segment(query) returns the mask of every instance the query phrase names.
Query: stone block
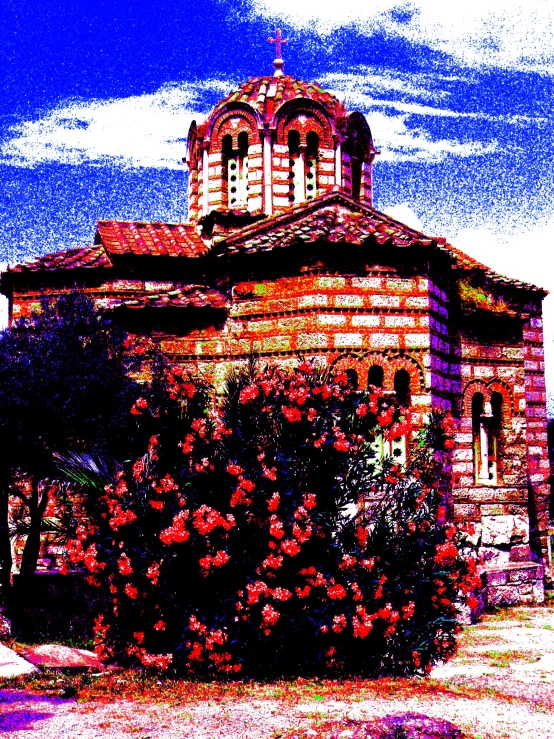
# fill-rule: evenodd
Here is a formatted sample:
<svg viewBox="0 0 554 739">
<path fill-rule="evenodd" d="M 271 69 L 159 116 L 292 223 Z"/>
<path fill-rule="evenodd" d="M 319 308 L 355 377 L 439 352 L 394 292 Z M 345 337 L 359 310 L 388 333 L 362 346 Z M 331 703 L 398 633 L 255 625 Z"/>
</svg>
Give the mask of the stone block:
<svg viewBox="0 0 554 739">
<path fill-rule="evenodd" d="M 399 347 L 399 337 L 395 335 L 379 333 L 375 333 L 370 335 L 369 343 L 371 347 L 377 347 L 381 348 L 388 347 Z"/>
<path fill-rule="evenodd" d="M 351 333 L 336 333 L 334 336 L 334 347 L 361 347 L 363 339 L 361 334 Z"/>
<path fill-rule="evenodd" d="M 318 323 L 325 325 L 341 325 L 346 323 L 347 319 L 346 315 L 338 314 L 318 314 L 317 319 Z"/>
<path fill-rule="evenodd" d="M 374 289 L 381 289 L 383 284 L 383 279 L 375 277 L 352 277 L 351 282 L 352 286 L 357 288 Z"/>
<path fill-rule="evenodd" d="M 340 307 L 363 307 L 363 295 L 355 295 L 341 294 L 335 296 L 334 300 L 335 306 Z"/>
<path fill-rule="evenodd" d="M 511 544 L 523 544 L 529 542 L 529 524 L 528 519 L 522 516 L 507 515 L 482 515 L 483 535 L 483 545 L 503 546 L 507 546 Z"/>
<path fill-rule="evenodd" d="M 498 571 L 486 571 L 483 578 L 485 585 L 494 586 L 502 586 L 507 585 L 508 581 L 508 572 L 500 570 Z"/>
<path fill-rule="evenodd" d="M 363 326 L 370 327 L 376 327 L 380 325 L 381 320 L 380 316 L 374 315 L 353 315 L 351 319 L 352 326 L 357 327 Z"/>
</svg>

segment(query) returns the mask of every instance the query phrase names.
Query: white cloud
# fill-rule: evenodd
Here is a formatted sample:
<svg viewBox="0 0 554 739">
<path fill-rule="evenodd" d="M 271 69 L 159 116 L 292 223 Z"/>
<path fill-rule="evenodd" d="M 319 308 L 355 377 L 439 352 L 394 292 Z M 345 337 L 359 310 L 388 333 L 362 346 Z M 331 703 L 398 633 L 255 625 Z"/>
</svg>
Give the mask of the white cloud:
<svg viewBox="0 0 554 739">
<path fill-rule="evenodd" d="M 369 36 L 379 31 L 406 38 L 415 43 L 421 43 L 450 55 L 470 66 L 491 65 L 511 69 L 554 71 L 554 2 L 550 0 L 465 0 L 461 2 L 447 2 L 439 0 L 344 0 L 340 3 L 323 3 L 319 0 L 303 0 L 302 4 L 294 0 L 252 0 L 255 11 L 266 17 L 279 19 L 299 28 L 315 28 L 321 35 L 328 35 L 335 29 L 353 24 Z"/>
<path fill-rule="evenodd" d="M 407 203 L 400 203 L 385 208 L 383 211 L 385 214 L 417 231 L 423 232 L 423 225 L 417 214 L 415 212 Z"/>
<path fill-rule="evenodd" d="M 322 87 L 340 99 L 349 110 L 360 110 L 366 112 L 372 109 L 390 109 L 422 116 L 477 119 L 514 125 L 522 125 L 531 123 L 542 124 L 549 122 L 548 118 L 542 116 L 506 115 L 492 115 L 482 111 L 470 112 L 461 112 L 445 107 L 438 107 L 413 101 L 405 101 L 409 97 L 423 99 L 439 99 L 443 101 L 449 97 L 450 93 L 437 87 L 438 82 L 445 81 L 444 77 L 419 74 L 413 75 L 406 75 L 384 69 L 377 71 L 371 68 L 359 67 L 355 72 L 345 73 L 329 73 L 318 79 Z M 376 91 L 388 93 L 402 93 L 402 99 L 376 97 Z M 463 81 L 469 84 L 474 82 L 468 78 Z M 412 85 L 411 81 L 419 82 L 418 86 Z"/>
<path fill-rule="evenodd" d="M 229 84 L 214 79 L 196 85 L 188 84 L 166 87 L 153 94 L 103 101 L 75 102 L 50 112 L 37 120 L 24 122 L 12 128 L 12 138 L 7 140 L 0 149 L 0 156 L 4 162 L 26 166 L 55 161 L 70 164 L 114 162 L 119 165 L 133 167 L 180 168 L 185 151 L 185 141 L 192 118 L 199 117 L 194 109 L 199 107 L 200 96 L 207 91 L 228 92 Z"/>
<path fill-rule="evenodd" d="M 422 98 L 430 98 L 443 97 L 447 95 L 445 91 L 428 90 L 429 82 L 436 84 L 436 79 L 431 81 L 426 75 L 408 74 L 386 70 L 381 71 L 373 68 L 361 66 L 356 68 L 356 72 L 344 73 L 328 73 L 319 78 L 319 82 L 323 88 L 331 92 L 338 91 L 343 101 L 356 104 L 358 100 L 365 101 L 371 97 L 375 90 L 386 92 L 398 92 L 404 95 L 415 96 Z"/>
<path fill-rule="evenodd" d="M 11 129 L 12 136 L 0 148 L 0 161 L 26 167 L 48 162 L 56 162 L 77 165 L 85 163 L 106 164 L 137 168 L 143 167 L 179 169 L 185 152 L 185 140 L 191 120 L 204 117 L 196 111 L 202 106 L 201 99 L 207 92 L 228 93 L 234 84 L 228 81 L 210 80 L 196 84 L 185 83 L 163 88 L 156 93 L 119 99 L 70 104 L 51 111 L 39 119 L 24 122 Z M 422 127 L 417 128 L 407 124 L 411 114 L 432 115 L 449 115 L 449 110 L 372 98 L 366 90 L 368 85 L 379 81 L 382 89 L 397 90 L 420 95 L 426 91 L 403 80 L 388 79 L 386 75 L 372 74 L 369 79 L 357 73 L 353 75 L 334 75 L 332 79 L 337 83 L 336 94 L 341 94 L 350 109 L 372 110 L 368 120 L 376 135 L 376 143 L 382 150 L 381 161 L 439 161 L 448 156 L 466 157 L 486 154 L 497 149 L 497 143 L 461 142 L 453 140 L 433 140 Z M 395 115 L 388 112 L 397 108 L 403 114 Z"/>
<path fill-rule="evenodd" d="M 484 155 L 498 150 L 498 144 L 494 141 L 484 144 L 475 141 L 463 143 L 453 140 L 440 139 L 435 141 L 421 128 L 408 127 L 407 123 L 408 115 L 396 116 L 388 115 L 382 112 L 374 111 L 367 118 L 377 147 L 382 151 L 378 161 L 440 161 L 449 156 L 467 157 Z"/>
</svg>

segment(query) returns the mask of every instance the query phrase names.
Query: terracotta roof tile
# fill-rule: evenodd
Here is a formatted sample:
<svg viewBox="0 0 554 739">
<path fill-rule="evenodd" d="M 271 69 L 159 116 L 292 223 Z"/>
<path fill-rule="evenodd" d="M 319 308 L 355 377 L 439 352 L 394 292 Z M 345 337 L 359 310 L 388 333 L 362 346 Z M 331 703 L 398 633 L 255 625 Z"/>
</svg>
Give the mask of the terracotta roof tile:
<svg viewBox="0 0 554 739">
<path fill-rule="evenodd" d="M 229 305 L 224 294 L 215 289 L 204 286 L 193 285 L 177 289 L 152 293 L 141 293 L 130 296 L 109 297 L 102 301 L 103 305 L 108 308 L 126 307 L 136 309 L 150 307 L 158 308 L 165 307 L 188 308 L 186 307 L 224 309 Z"/>
<path fill-rule="evenodd" d="M 8 271 L 14 273 L 67 270 L 76 269 L 105 268 L 113 266 L 102 244 L 93 246 L 68 250 L 42 256 L 38 258 L 10 267 Z"/>
<path fill-rule="evenodd" d="M 282 102 L 298 98 L 305 98 L 313 100 L 321 104 L 336 118 L 346 117 L 348 113 L 343 104 L 333 95 L 323 90 L 315 84 L 297 80 L 293 77 L 285 74 L 279 77 L 271 76 L 255 77 L 244 83 L 220 102 L 209 116 L 211 120 L 226 104 L 238 101 L 251 104 L 256 108 L 262 117 L 271 116 Z"/>
<path fill-rule="evenodd" d="M 433 247 L 449 255 L 457 269 L 483 272 L 491 281 L 546 294 L 542 288 L 501 275 L 447 243 L 446 238 L 429 237 L 341 193 L 326 193 L 308 203 L 299 204 L 286 211 L 244 228 L 218 243 L 215 248 L 219 254 L 247 253 L 267 251 L 300 243 L 312 243 L 320 240 L 335 243 L 349 243 L 361 245 L 371 239 L 382 245 L 388 244 L 398 247 L 420 246 Z"/>
<path fill-rule="evenodd" d="M 198 233 L 195 226 L 191 224 L 175 224 L 109 221 L 100 221 L 98 225 L 97 238 L 104 246 L 109 254 L 118 255 L 128 254 L 195 258 L 207 253 L 209 249 Z"/>
</svg>

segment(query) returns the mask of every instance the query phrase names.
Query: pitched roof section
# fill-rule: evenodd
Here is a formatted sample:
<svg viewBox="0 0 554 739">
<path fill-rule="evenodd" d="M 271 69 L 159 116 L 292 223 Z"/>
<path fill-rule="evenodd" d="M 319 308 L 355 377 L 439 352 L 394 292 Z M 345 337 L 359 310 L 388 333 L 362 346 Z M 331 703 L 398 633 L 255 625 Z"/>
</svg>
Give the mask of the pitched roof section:
<svg viewBox="0 0 554 739">
<path fill-rule="evenodd" d="M 107 268 L 113 265 L 108 256 L 102 244 L 83 248 L 78 248 L 46 255 L 17 265 L 11 266 L 8 272 L 15 273 L 20 273 L 80 269 Z"/>
<path fill-rule="evenodd" d="M 361 244 L 372 236 L 379 244 L 391 243 L 396 246 L 406 247 L 416 243 L 431 246 L 434 240 L 402 224 L 383 214 L 340 193 L 327 193 L 307 203 L 302 203 L 274 216 L 245 228 L 222 241 L 218 250 L 224 248 L 227 253 L 267 251 L 280 247 L 284 247 L 303 242 L 309 243 L 321 240 L 335 242 Z"/>
<path fill-rule="evenodd" d="M 98 225 L 96 243 L 102 243 L 109 255 L 145 255 L 194 258 L 204 255 L 209 251 L 209 247 L 202 239 L 198 233 L 195 226 L 191 224 L 174 224 L 112 221 L 100 221 Z"/>
<path fill-rule="evenodd" d="M 456 269 L 481 272 L 492 281 L 546 294 L 542 288 L 498 274 L 485 265 L 448 244 L 445 238 L 427 236 L 397 221 L 390 217 L 340 193 L 332 192 L 321 196 L 307 203 L 299 204 L 286 211 L 249 226 L 214 245 L 214 252 L 232 254 L 268 251 L 301 243 L 313 243 L 319 241 L 335 243 L 348 243 L 361 245 L 371 239 L 379 244 L 400 247 L 420 246 L 433 247 L 447 254 L 452 260 Z"/>
<path fill-rule="evenodd" d="M 143 293 L 126 297 L 121 296 L 104 299 L 105 307 L 113 308 L 122 307 L 135 309 L 152 307 L 153 308 L 171 307 L 178 308 L 205 308 L 224 309 L 229 306 L 225 295 L 215 289 L 204 286 L 197 286 L 193 285 L 171 290 L 154 293 Z"/>
</svg>

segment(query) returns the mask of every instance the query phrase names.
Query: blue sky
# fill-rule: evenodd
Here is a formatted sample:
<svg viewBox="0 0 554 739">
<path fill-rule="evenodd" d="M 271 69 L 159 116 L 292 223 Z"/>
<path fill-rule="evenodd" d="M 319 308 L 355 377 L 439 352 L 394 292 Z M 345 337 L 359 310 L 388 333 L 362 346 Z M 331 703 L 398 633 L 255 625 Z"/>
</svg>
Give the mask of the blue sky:
<svg viewBox="0 0 554 739">
<path fill-rule="evenodd" d="M 554 235 L 553 123 L 554 7 L 552 0 L 467 0 L 460 4 L 433 0 L 343 0 L 334 4 L 313 0 L 173 1 L 63 0 L 4 0 L 0 23 L 0 83 L 0 262 L 13 263 L 39 254 L 91 243 L 98 218 L 181 221 L 186 218 L 186 172 L 181 164 L 189 122 L 203 115 L 235 86 L 252 76 L 272 73 L 273 46 L 266 41 L 277 25 L 290 40 L 284 48 L 285 70 L 301 79 L 316 80 L 354 109 L 365 113 L 381 155 L 375 167 L 375 204 L 379 208 L 432 235 L 441 235 L 498 271 L 554 290 L 554 270 L 550 269 Z M 554 390 L 554 297 L 545 300 L 549 384 Z"/>
</svg>

